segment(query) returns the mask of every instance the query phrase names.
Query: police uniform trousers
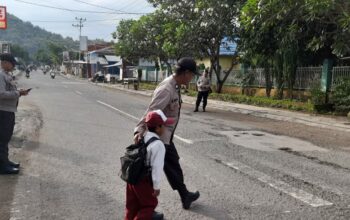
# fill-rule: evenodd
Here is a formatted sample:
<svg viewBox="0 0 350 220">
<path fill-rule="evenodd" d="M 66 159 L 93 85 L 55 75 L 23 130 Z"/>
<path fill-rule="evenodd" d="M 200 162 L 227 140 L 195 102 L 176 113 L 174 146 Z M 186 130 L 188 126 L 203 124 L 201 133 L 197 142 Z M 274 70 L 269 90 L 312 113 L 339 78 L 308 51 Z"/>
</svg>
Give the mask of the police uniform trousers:
<svg viewBox="0 0 350 220">
<path fill-rule="evenodd" d="M 184 178 L 182 169 L 179 162 L 180 157 L 179 156 L 175 146 L 173 142 L 171 141 L 169 145 L 165 144 L 166 151 L 165 156 L 164 167 L 164 171 L 167 178 L 173 190 L 178 190 L 179 193 L 182 198 L 186 196 L 188 192 L 185 184 L 184 183 Z"/>
<path fill-rule="evenodd" d="M 1 166 L 5 166 L 7 165 L 9 161 L 8 157 L 9 153 L 8 145 L 10 141 L 13 134 L 15 123 L 15 113 L 13 112 L 9 112 L 0 110 L 0 168 Z"/>
</svg>

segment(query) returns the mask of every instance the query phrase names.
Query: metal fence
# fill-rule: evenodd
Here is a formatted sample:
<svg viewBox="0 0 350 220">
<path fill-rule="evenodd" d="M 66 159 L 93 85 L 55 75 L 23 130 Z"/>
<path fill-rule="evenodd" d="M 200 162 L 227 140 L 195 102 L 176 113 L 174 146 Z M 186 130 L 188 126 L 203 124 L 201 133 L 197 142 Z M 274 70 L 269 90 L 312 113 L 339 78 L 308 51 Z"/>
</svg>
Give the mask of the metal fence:
<svg viewBox="0 0 350 220">
<path fill-rule="evenodd" d="M 322 66 L 318 66 L 320 67 L 301 67 L 297 68 L 296 77 L 294 88 L 297 89 L 304 89 L 308 90 L 309 89 L 315 84 L 319 84 L 321 80 L 322 72 Z"/>
<path fill-rule="evenodd" d="M 297 68 L 296 77 L 294 88 L 297 89 L 310 89 L 314 83 L 319 83 L 321 79 L 322 71 L 322 67 L 321 66 L 317 67 L 301 67 Z M 265 69 L 261 68 L 249 68 L 246 73 L 251 77 L 251 81 L 249 86 L 254 87 L 258 87 L 262 88 L 266 87 Z M 225 83 L 225 85 L 242 85 L 243 76 L 240 70 L 233 70 L 230 74 Z M 273 87 L 277 86 L 275 78 L 272 75 L 271 78 Z M 217 82 L 215 73 L 213 74 L 212 83 L 215 84 Z"/>
<path fill-rule="evenodd" d="M 232 71 L 229 75 L 225 82 L 225 85 L 240 85 L 242 80 L 241 81 L 240 72 L 242 71 L 238 70 L 232 70 Z M 217 84 L 217 77 L 215 73 L 213 71 L 211 82 L 213 85 Z M 223 71 L 220 75 L 221 79 L 223 79 L 224 75 Z"/>
<path fill-rule="evenodd" d="M 251 86 L 258 87 L 264 87 L 266 86 L 265 69 L 261 68 L 255 68 L 253 69 L 248 69 L 247 73 L 252 77 L 252 81 Z"/>
<path fill-rule="evenodd" d="M 320 84 L 322 75 L 322 66 L 318 66 L 316 67 L 298 67 L 296 72 L 296 76 L 294 88 L 304 90 L 309 90 L 313 85 Z M 266 87 L 265 70 L 262 68 L 249 68 L 246 73 L 252 77 L 249 87 L 258 87 L 262 88 Z M 342 79 L 346 78 L 350 78 L 350 66 L 342 66 L 340 67 L 334 67 L 332 71 L 332 89 L 340 83 Z M 159 82 L 166 78 L 168 75 L 167 71 L 158 71 L 158 73 L 155 71 L 143 71 L 142 78 L 143 81 L 155 82 Z M 241 86 L 244 76 L 241 71 L 234 69 L 230 74 L 225 82 L 225 85 L 230 86 Z M 214 86 L 217 82 L 217 77 L 215 73 L 212 74 L 211 82 Z M 271 76 L 273 88 L 277 86 L 275 77 Z M 198 77 L 195 77 L 191 83 L 196 83 Z M 220 73 L 221 80 L 224 76 L 224 73 Z M 288 86 L 286 82 L 285 87 Z"/>
<path fill-rule="evenodd" d="M 332 88 L 334 88 L 338 85 L 339 85 L 342 80 L 346 78 L 350 79 L 350 66 L 342 66 L 340 67 L 334 67 L 332 71 Z"/>
<path fill-rule="evenodd" d="M 141 80 L 145 82 L 160 82 L 165 79 L 168 75 L 168 71 L 149 71 L 143 70 Z"/>
</svg>

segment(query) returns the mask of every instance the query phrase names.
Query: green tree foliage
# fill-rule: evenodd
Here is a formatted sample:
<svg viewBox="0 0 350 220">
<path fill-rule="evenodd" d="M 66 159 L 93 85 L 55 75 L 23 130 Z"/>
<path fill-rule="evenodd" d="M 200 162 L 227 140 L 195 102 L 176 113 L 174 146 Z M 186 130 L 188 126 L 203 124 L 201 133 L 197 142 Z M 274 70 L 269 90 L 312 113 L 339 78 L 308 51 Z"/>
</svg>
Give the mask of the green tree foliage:
<svg viewBox="0 0 350 220">
<path fill-rule="evenodd" d="M 12 44 L 14 45 L 11 45 L 11 53 L 16 57 L 17 57 L 26 62 L 30 61 L 30 59 L 28 51 L 23 48 L 20 46 L 16 44 Z"/>
<path fill-rule="evenodd" d="M 335 105 L 335 110 L 338 112 L 342 113 L 346 113 L 350 112 L 350 79 L 343 79 L 340 84 L 336 87 L 332 98 Z"/>
<path fill-rule="evenodd" d="M 283 58 L 283 68 L 277 71 L 283 71 L 284 75 L 278 79 L 279 84 L 278 87 L 283 89 L 284 81 L 287 81 L 290 90 L 294 86 L 295 68 L 298 63 L 303 65 L 316 64 L 321 64 L 324 58 L 329 58 L 333 59 L 350 53 L 349 40 L 350 42 L 350 2 L 347 0 L 288 0 L 284 1 L 268 0 L 248 0 L 241 11 L 240 22 L 241 27 L 240 38 L 241 39 L 240 48 L 245 54 L 246 60 L 250 60 L 257 55 L 263 57 L 264 63 L 271 63 L 280 62 L 280 60 L 275 60 L 279 53 Z M 274 72 L 278 76 L 282 73 Z"/>
<path fill-rule="evenodd" d="M 34 58 L 37 62 L 43 63 L 49 65 L 53 64 L 52 63 L 50 58 L 49 53 L 48 51 L 43 49 L 40 49 L 35 53 Z"/>
<path fill-rule="evenodd" d="M 53 43 L 49 42 L 51 43 L 48 43 L 49 57 L 51 62 L 55 65 L 60 65 L 62 62 L 63 56 L 62 52 L 64 51 L 64 47 L 58 44 Z"/>
<path fill-rule="evenodd" d="M 221 43 L 225 36 L 231 40 L 236 40 L 237 18 L 241 1 L 237 0 L 201 0 L 197 1 L 177 0 L 149 0 L 157 9 L 154 13 L 141 17 L 138 21 L 128 20 L 120 23 L 114 36 L 118 41 L 116 46 L 118 54 L 130 59 L 142 57 L 146 58 L 157 59 L 166 63 L 170 59 L 178 59 L 184 56 L 209 57 L 211 61 L 211 71 L 214 71 L 218 80 L 217 92 L 221 92 L 223 84 L 232 70 L 234 65 L 233 59 L 232 66 L 229 70 L 224 70 L 224 76 L 220 75 L 223 71 L 219 61 L 219 55 Z"/>
<path fill-rule="evenodd" d="M 120 22 L 117 28 L 117 31 L 113 33 L 114 38 L 118 40 L 116 44 L 116 50 L 117 54 L 130 61 L 136 61 L 140 58 L 147 58 L 159 62 L 164 62 L 168 67 L 171 72 L 170 64 L 168 63 L 169 59 L 177 59 L 183 56 L 189 56 L 194 51 L 185 45 L 190 43 L 186 40 L 188 36 L 185 29 L 187 27 L 183 25 L 178 21 L 173 19 L 168 15 L 159 10 L 158 10 L 151 14 L 143 16 L 137 20 L 124 20 Z"/>
<path fill-rule="evenodd" d="M 244 51 L 252 53 L 266 54 L 271 57 L 277 50 L 282 50 L 287 47 L 292 43 L 303 53 L 308 52 L 312 52 L 319 57 L 321 62 L 326 58 L 332 58 L 335 56 L 342 56 L 350 53 L 350 48 L 349 43 L 350 37 L 350 2 L 347 0 L 288 0 L 284 1 L 268 0 L 248 0 L 242 10 L 240 18 L 241 30 L 241 46 Z"/>
</svg>

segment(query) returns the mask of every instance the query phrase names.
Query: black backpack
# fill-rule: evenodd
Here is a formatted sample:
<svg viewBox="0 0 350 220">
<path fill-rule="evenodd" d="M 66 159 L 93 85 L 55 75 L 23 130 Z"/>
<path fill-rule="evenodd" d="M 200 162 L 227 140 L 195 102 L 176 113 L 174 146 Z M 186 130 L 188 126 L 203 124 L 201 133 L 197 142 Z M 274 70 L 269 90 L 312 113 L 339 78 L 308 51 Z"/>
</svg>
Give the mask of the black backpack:
<svg viewBox="0 0 350 220">
<path fill-rule="evenodd" d="M 125 181 L 130 184 L 134 185 L 138 183 L 143 177 L 149 174 L 150 174 L 151 168 L 147 164 L 147 146 L 154 141 L 159 140 L 157 137 L 153 137 L 146 143 L 145 143 L 143 138 L 138 144 L 133 144 L 127 147 L 126 151 L 124 156 L 120 158 L 121 164 L 121 169 L 119 173 L 119 176 Z"/>
</svg>

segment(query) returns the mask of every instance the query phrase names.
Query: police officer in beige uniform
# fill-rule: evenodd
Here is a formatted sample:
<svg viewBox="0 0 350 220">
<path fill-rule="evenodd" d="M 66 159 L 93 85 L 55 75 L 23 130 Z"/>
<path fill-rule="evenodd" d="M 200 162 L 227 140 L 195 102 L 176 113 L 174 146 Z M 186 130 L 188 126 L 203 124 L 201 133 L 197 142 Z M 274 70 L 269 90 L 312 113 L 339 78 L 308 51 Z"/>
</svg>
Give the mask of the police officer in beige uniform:
<svg viewBox="0 0 350 220">
<path fill-rule="evenodd" d="M 8 144 L 12 138 L 15 122 L 15 113 L 17 110 L 18 101 L 20 96 L 28 95 L 29 90 L 18 90 L 12 76 L 11 77 L 10 73 L 14 68 L 16 64 L 15 58 L 10 54 L 1 54 L 0 57 L 1 62 L 0 77 L 0 174 L 18 174 L 19 170 L 19 164 L 11 161 L 8 158 Z"/>
<path fill-rule="evenodd" d="M 210 86 L 210 80 L 208 77 L 209 72 L 208 69 L 205 69 L 201 77 L 198 79 L 197 84 L 198 92 L 197 96 L 196 105 L 194 112 L 198 112 L 198 109 L 201 101 L 203 98 L 203 112 L 205 112 L 206 111 L 207 101 L 211 87 Z"/>
<path fill-rule="evenodd" d="M 173 190 L 177 190 L 180 195 L 182 203 L 184 209 L 190 209 L 191 203 L 198 199 L 200 195 L 198 191 L 193 193 L 188 191 L 186 186 L 184 183 L 184 179 L 182 169 L 179 162 L 179 156 L 173 141 L 175 131 L 179 120 L 181 105 L 182 102 L 180 93 L 181 85 L 187 85 L 192 79 L 197 72 L 196 63 L 192 58 L 183 58 L 178 61 L 174 75 L 170 76 L 158 85 L 153 94 L 152 100 L 146 112 L 138 124 L 134 131 L 135 135 L 135 142 L 138 142 L 146 131 L 145 118 L 148 112 L 159 109 L 163 111 L 166 116 L 175 119 L 175 123 L 171 125 L 166 125 L 166 130 L 160 138 L 165 143 L 166 151 L 164 165 L 164 171 L 169 182 Z"/>
</svg>

